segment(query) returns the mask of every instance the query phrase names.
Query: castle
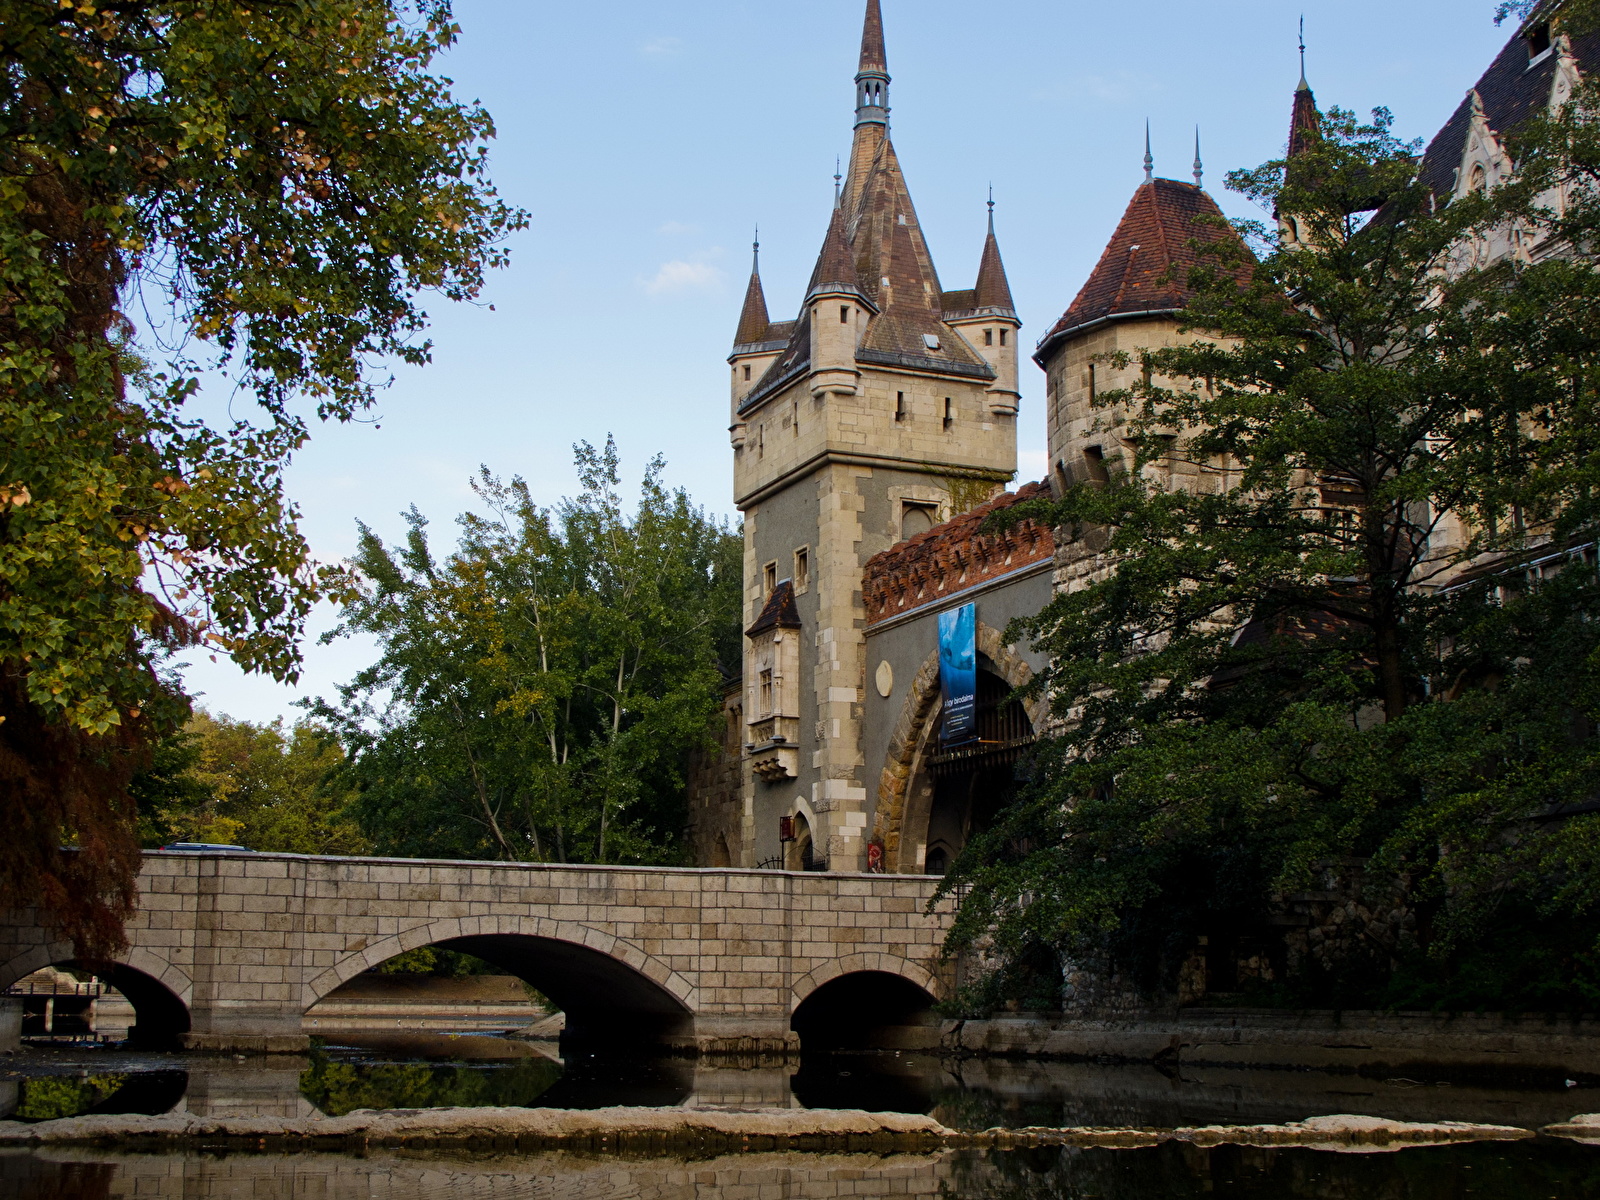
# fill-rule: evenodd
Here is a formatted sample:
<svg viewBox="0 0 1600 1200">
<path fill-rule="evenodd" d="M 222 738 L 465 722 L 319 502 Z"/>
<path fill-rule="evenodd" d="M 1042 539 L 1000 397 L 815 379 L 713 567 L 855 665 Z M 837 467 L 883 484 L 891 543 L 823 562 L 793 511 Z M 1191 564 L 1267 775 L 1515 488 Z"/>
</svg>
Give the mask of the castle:
<svg viewBox="0 0 1600 1200">
<path fill-rule="evenodd" d="M 721 775 L 691 795 L 690 833 L 696 861 L 709 865 L 941 874 L 968 838 L 1012 793 L 1016 763 L 1048 717 L 1043 703 L 1012 698 L 1044 663 L 1032 648 L 1002 640 L 1009 621 L 1039 611 L 1055 590 L 1079 587 L 1098 569 L 1093 538 L 1058 544 L 1054 531 L 1023 520 L 999 535 L 981 532 L 989 513 L 1071 484 L 1105 477 L 1121 415 L 1095 407 L 1096 393 L 1129 386 L 1139 352 L 1192 337 L 1178 328 L 1198 218 L 1221 216 L 1196 167 L 1193 183 L 1155 177 L 1150 164 L 1089 278 L 1031 356 L 1046 377 L 1049 478 L 1001 493 L 1015 475 L 1020 333 L 991 213 L 973 288 L 943 290 L 889 134 L 889 83 L 880 0 L 867 0 L 850 162 L 796 319 L 771 321 L 756 262 L 729 357 L 735 500 L 744 517 L 745 649 L 742 685 L 728 695 Z M 1418 169 L 1442 200 L 1493 184 L 1513 169 L 1502 134 L 1533 112 L 1561 104 L 1600 49 L 1600 36 L 1567 39 L 1536 16 L 1516 33 L 1427 148 Z M 941 680 L 941 645 L 949 660 L 951 637 L 965 638 L 969 683 L 957 713 Z M 1289 153 L 1317 126 L 1317 104 L 1303 73 L 1291 105 Z M 1513 233 L 1492 254 L 1538 256 Z M 1190 486 L 1179 461 L 1147 467 L 1172 473 L 1171 486 Z M 1109 358 L 1121 350 L 1136 360 L 1120 369 Z"/>
</svg>

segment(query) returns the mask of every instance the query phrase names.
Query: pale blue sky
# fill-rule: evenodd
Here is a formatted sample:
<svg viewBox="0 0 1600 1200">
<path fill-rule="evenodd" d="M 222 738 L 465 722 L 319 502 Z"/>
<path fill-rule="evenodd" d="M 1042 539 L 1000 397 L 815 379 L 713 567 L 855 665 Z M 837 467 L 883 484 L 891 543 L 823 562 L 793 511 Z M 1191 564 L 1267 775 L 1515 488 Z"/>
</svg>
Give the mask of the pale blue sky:
<svg viewBox="0 0 1600 1200">
<path fill-rule="evenodd" d="M 551 502 L 574 490 L 571 443 L 616 434 L 630 480 L 654 452 L 667 455 L 668 479 L 717 512 L 732 513 L 725 361 L 747 275 L 752 224 L 760 221 L 765 289 L 775 320 L 792 316 L 826 227 L 835 157 L 848 149 L 863 0 L 614 0 L 606 5 L 525 0 L 456 0 L 462 41 L 440 64 L 461 97 L 482 99 L 498 123 L 492 173 L 504 196 L 533 213 L 529 229 L 514 238 L 511 267 L 493 277 L 480 307 L 432 303 L 434 364 L 401 373 L 371 424 L 320 429 L 289 475 L 317 556 L 336 560 L 352 551 L 357 518 L 393 538 L 413 502 L 431 518 L 438 543 L 454 541 L 453 517 L 471 503 L 467 480 L 480 464 L 528 479 L 536 496 Z M 1030 347 L 1073 299 L 1141 177 L 1144 120 L 1151 120 L 1158 174 L 1190 179 L 1195 123 L 1202 128 L 1207 187 L 1232 216 L 1259 215 L 1221 187 L 1225 172 L 1281 153 L 1297 76 L 1296 20 L 1305 11 L 1309 77 L 1322 106 L 1391 107 L 1403 136 L 1432 136 L 1510 33 L 1492 25 L 1493 0 L 1130 0 L 1110 5 L 1040 0 L 884 0 L 895 141 L 945 288 L 971 287 L 982 243 L 986 186 L 995 185 L 999 238 Z M 310 641 L 300 688 L 286 688 L 198 658 L 185 677 L 212 711 L 260 720 L 287 713 L 296 696 L 327 694 L 368 661 L 370 646 Z M 1045 464 L 1042 373 L 1025 362 L 1020 440 L 1022 478 L 1039 478 Z"/>
</svg>

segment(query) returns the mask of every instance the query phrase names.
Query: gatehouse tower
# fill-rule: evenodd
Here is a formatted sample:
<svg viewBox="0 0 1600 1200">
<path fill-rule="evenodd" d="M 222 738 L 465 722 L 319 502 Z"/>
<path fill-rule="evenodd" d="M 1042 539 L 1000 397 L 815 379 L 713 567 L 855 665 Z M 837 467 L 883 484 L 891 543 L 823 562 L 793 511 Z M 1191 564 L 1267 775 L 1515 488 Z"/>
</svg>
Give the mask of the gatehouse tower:
<svg viewBox="0 0 1600 1200">
<path fill-rule="evenodd" d="M 868 0 L 857 76 L 855 129 L 849 161 L 802 304 L 794 320 L 771 322 L 757 264 L 753 269 L 731 356 L 731 421 L 736 503 L 744 516 L 746 644 L 740 721 L 745 747 L 739 865 L 812 866 L 824 859 L 833 870 L 865 870 L 878 769 L 867 769 L 861 742 L 866 681 L 863 567 L 874 555 L 963 511 L 1015 476 L 1018 390 L 1017 320 L 991 217 L 973 288 L 943 291 L 890 136 L 890 86 L 880 0 Z"/>
</svg>

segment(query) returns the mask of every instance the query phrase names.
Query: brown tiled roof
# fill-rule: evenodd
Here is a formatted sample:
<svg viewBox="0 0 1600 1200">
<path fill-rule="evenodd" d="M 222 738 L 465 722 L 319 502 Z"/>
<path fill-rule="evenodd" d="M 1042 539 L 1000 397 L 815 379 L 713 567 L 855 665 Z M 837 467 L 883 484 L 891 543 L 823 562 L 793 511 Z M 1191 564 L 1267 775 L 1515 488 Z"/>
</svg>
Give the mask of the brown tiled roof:
<svg viewBox="0 0 1600 1200">
<path fill-rule="evenodd" d="M 735 338 L 735 345 L 744 345 L 766 341 L 769 336 L 770 322 L 759 273 L 753 269 L 749 282 Z"/>
<path fill-rule="evenodd" d="M 1488 126 L 1502 139 L 1548 106 L 1559 56 L 1555 52 L 1530 67 L 1527 43 L 1519 31 L 1504 47 L 1426 149 L 1419 172 L 1420 179 L 1441 197 L 1454 191 L 1456 171 L 1461 165 L 1471 124 L 1474 94 L 1480 99 Z M 1572 51 L 1580 69 L 1587 74 L 1600 59 L 1600 31 L 1571 38 Z"/>
<path fill-rule="evenodd" d="M 993 227 L 993 219 L 991 214 L 988 232 L 982 253 L 975 292 L 975 307 L 982 308 L 990 307 L 1014 310 L 1014 304 Z"/>
<path fill-rule="evenodd" d="M 821 251 L 808 286 L 808 293 L 822 287 L 861 291 L 856 270 L 845 235 L 844 215 L 842 209 L 836 206 L 833 211 Z"/>
<path fill-rule="evenodd" d="M 800 629 L 801 625 L 795 601 L 794 587 L 791 580 L 784 580 L 777 584 L 754 623 L 746 631 L 746 635 L 752 637 L 773 628 Z"/>
<path fill-rule="evenodd" d="M 862 591 L 869 626 L 930 603 L 937 603 L 1000 576 L 1053 557 L 1054 543 L 1051 529 L 1030 520 L 1020 521 L 1001 533 L 980 533 L 984 521 L 993 513 L 1029 500 L 1048 499 L 1051 494 L 1048 483 L 1028 483 L 874 556 L 865 564 Z"/>
<path fill-rule="evenodd" d="M 1096 267 L 1068 309 L 1041 341 L 1034 357 L 1042 364 L 1059 339 L 1092 322 L 1124 315 L 1180 310 L 1193 296 L 1186 277 L 1199 258 L 1189 243 L 1194 239 L 1209 240 L 1228 235 L 1198 219 L 1203 217 L 1220 218 L 1221 212 L 1208 194 L 1191 183 L 1158 178 L 1139 186 Z"/>
<path fill-rule="evenodd" d="M 860 71 L 887 71 L 883 24 L 880 0 L 867 0 L 859 67 Z"/>
<path fill-rule="evenodd" d="M 1291 117 L 1290 134 L 1288 144 L 1288 157 L 1294 157 L 1308 150 L 1312 142 L 1320 136 L 1320 116 L 1312 90 L 1303 78 L 1295 93 Z"/>
<path fill-rule="evenodd" d="M 942 296 L 942 309 L 945 314 L 950 314 L 969 311 L 977 307 L 975 289 L 963 289 L 954 291 L 945 291 Z"/>
</svg>

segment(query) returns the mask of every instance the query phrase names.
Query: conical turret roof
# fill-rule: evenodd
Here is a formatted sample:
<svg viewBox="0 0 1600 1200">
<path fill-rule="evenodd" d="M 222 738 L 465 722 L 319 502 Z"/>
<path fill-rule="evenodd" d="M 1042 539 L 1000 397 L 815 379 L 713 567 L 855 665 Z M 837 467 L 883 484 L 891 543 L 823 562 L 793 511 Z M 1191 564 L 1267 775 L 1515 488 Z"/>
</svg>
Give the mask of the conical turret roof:
<svg viewBox="0 0 1600 1200">
<path fill-rule="evenodd" d="M 808 287 L 808 295 L 819 290 L 861 292 L 854 261 L 845 235 L 845 226 L 842 208 L 835 206 L 822 248 Z"/>
<path fill-rule="evenodd" d="M 868 0 L 865 15 L 859 65 L 859 72 L 887 72 L 884 32 L 880 0 Z"/>
<path fill-rule="evenodd" d="M 1320 135 L 1320 116 L 1312 90 L 1303 75 L 1294 95 L 1287 155 L 1292 158 L 1306 151 Z"/>
<path fill-rule="evenodd" d="M 974 308 L 997 308 L 1011 310 L 1015 308 L 994 230 L 993 212 L 991 208 L 987 235 L 982 253 L 974 296 Z"/>
<path fill-rule="evenodd" d="M 1223 216 L 1210 195 L 1192 184 L 1157 177 L 1137 189 L 1099 261 L 1072 304 L 1041 341 L 1034 358 L 1042 364 L 1060 341 L 1083 327 L 1119 317 L 1173 313 L 1186 306 L 1193 294 L 1186 279 L 1199 258 L 1190 241 L 1233 236 L 1202 219 Z"/>
<path fill-rule="evenodd" d="M 752 269 L 735 337 L 735 345 L 748 345 L 766 340 L 770 324 L 770 320 L 759 272 L 758 248 L 753 261 Z"/>
</svg>

